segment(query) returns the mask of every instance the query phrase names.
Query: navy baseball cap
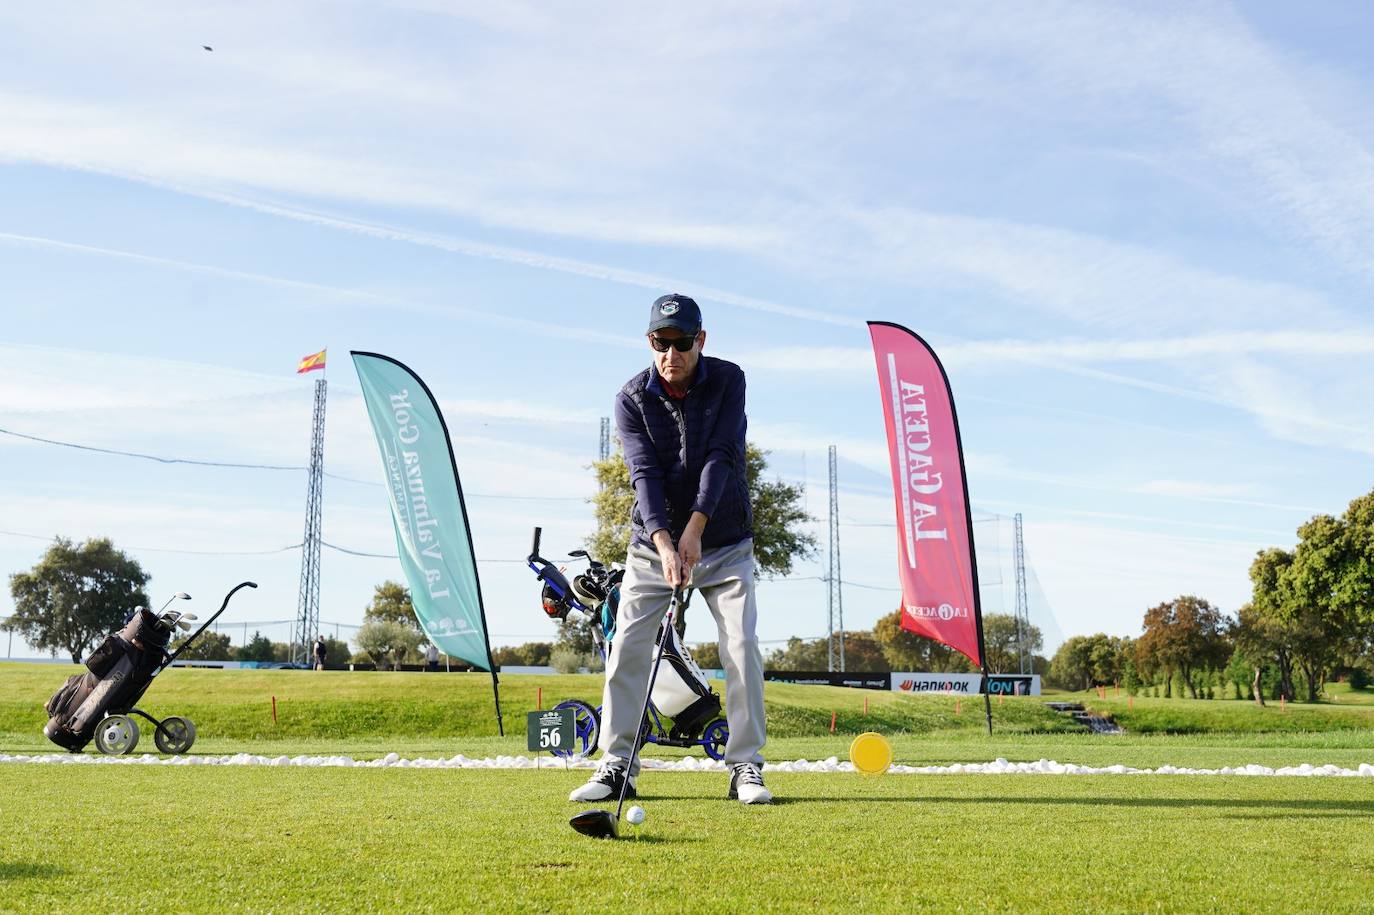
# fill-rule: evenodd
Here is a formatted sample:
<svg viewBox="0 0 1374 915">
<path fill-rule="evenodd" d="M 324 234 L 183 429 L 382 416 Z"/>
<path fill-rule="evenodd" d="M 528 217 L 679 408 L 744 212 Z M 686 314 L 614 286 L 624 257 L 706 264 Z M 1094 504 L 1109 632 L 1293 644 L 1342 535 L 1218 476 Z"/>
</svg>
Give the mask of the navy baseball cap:
<svg viewBox="0 0 1374 915">
<path fill-rule="evenodd" d="M 697 304 L 692 298 L 678 294 L 669 294 L 657 298 L 651 307 L 650 320 L 647 333 L 651 333 L 668 328 L 674 328 L 686 335 L 695 336 L 702 328 L 701 312 Z"/>
</svg>

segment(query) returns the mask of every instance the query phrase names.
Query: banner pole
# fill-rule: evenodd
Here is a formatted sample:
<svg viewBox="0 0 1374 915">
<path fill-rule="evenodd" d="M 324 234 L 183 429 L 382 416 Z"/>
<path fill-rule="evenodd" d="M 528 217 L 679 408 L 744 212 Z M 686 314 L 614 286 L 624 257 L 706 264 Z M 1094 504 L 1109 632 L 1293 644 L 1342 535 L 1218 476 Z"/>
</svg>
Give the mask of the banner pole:
<svg viewBox="0 0 1374 915">
<path fill-rule="evenodd" d="M 985 700 L 985 708 L 987 727 L 989 736 L 993 734 L 992 727 L 992 717 L 990 699 L 990 693 L 988 686 L 990 680 L 986 664 L 984 664 L 982 669 L 983 673 L 983 692 Z"/>
</svg>

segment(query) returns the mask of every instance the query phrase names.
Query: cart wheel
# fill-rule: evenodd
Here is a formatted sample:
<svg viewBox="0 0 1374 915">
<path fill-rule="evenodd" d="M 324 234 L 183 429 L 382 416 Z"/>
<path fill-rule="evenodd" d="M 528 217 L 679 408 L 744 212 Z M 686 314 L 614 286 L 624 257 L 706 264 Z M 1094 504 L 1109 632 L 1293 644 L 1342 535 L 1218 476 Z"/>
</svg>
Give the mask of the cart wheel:
<svg viewBox="0 0 1374 915">
<path fill-rule="evenodd" d="M 709 758 L 716 760 L 723 760 L 729 733 L 727 721 L 723 718 L 716 718 L 708 724 L 704 730 L 701 742 Z"/>
<path fill-rule="evenodd" d="M 196 737 L 196 731 L 193 724 L 189 719 L 182 717 L 170 717 L 161 721 L 161 726 L 155 731 L 154 736 L 155 743 L 160 751 L 167 754 L 184 754 L 190 749 Z"/>
<path fill-rule="evenodd" d="M 104 718 L 97 726 L 94 737 L 97 748 L 101 753 L 108 755 L 124 755 L 132 752 L 139 741 L 139 729 L 135 720 L 122 714 Z"/>
<path fill-rule="evenodd" d="M 566 700 L 555 706 L 555 710 L 573 709 L 575 713 L 574 743 L 572 748 L 549 750 L 553 755 L 560 758 L 569 758 L 589 755 L 595 748 L 599 739 L 600 719 L 598 711 L 587 703 L 579 700 Z"/>
</svg>

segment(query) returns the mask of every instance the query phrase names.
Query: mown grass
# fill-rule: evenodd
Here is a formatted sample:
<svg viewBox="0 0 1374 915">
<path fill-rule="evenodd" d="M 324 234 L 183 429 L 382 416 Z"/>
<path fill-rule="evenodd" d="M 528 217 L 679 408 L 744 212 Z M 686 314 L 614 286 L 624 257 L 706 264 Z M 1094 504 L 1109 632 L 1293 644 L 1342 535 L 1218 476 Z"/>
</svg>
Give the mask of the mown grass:
<svg viewBox="0 0 1374 915">
<path fill-rule="evenodd" d="M 189 716 L 203 735 L 242 740 L 275 740 L 287 738 L 341 739 L 387 735 L 402 737 L 474 737 L 494 735 L 496 728 L 489 675 L 272 670 L 218 670 L 172 668 L 154 682 L 141 706 L 155 714 Z M 836 717 L 836 733 L 853 735 L 869 729 L 898 734 L 980 730 L 984 719 L 979 696 L 956 701 L 947 697 L 915 697 L 876 691 L 768 683 L 766 697 L 770 733 L 779 738 L 829 735 L 832 712 Z M 46 719 L 41 706 L 71 674 L 83 669 L 75 665 L 0 664 L 0 733 L 22 734 L 41 731 Z M 600 704 L 602 676 L 512 675 L 501 678 L 502 707 L 508 728 L 523 733 L 525 714 L 535 709 L 541 688 L 545 708 L 567 697 Z M 999 729 L 1013 733 L 1050 733 L 1076 730 L 1073 723 L 1031 698 L 1011 699 L 995 709 Z M 272 719 L 272 697 L 277 699 L 277 721 Z"/>
<path fill-rule="evenodd" d="M 1248 701 L 1131 697 L 1109 691 L 1105 700 L 1095 693 L 1066 695 L 1060 698 L 1082 702 L 1090 711 L 1109 717 L 1129 732 L 1138 734 L 1265 733 L 1291 733 L 1341 730 L 1374 731 L 1374 702 L 1367 701 L 1364 691 L 1352 692 L 1347 688 L 1330 691 L 1344 701 L 1313 703 L 1282 703 L 1270 700 L 1263 708 Z"/>
<path fill-rule="evenodd" d="M 601 844 L 569 829 L 566 792 L 583 778 L 577 772 L 7 765 L 0 780 L 0 909 L 63 912 L 99 907 L 135 911 L 468 911 L 599 912 L 1034 911 L 1370 911 L 1374 850 L 1368 840 L 1374 790 L 1365 780 L 1153 777 L 773 775 L 769 779 L 780 800 L 770 808 L 747 808 L 725 800 L 721 774 L 647 773 L 642 786 L 649 815 L 638 839 Z"/>
</svg>

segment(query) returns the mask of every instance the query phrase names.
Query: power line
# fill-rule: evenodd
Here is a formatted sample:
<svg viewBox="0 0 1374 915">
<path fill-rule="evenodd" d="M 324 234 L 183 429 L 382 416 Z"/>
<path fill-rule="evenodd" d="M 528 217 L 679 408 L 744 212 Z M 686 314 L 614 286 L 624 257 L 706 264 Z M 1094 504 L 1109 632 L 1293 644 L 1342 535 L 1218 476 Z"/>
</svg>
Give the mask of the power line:
<svg viewBox="0 0 1374 915">
<path fill-rule="evenodd" d="M 0 433 L 27 440 L 85 451 L 137 458 L 167 464 L 179 464 L 248 469 L 285 470 L 303 470 L 306 468 L 295 466 L 209 461 L 193 459 L 168 457 L 143 453 L 104 448 L 46 438 L 0 428 Z"/>
<path fill-rule="evenodd" d="M 88 452 L 135 458 L 165 464 L 179 464 L 221 468 L 303 472 L 310 469 L 305 465 L 283 465 L 205 460 L 166 456 L 94 446 L 42 437 L 0 427 L 0 433 L 31 441 Z M 587 497 L 573 496 L 565 497 L 538 495 L 520 495 L 477 493 L 467 493 L 469 497 L 499 500 L 560 501 L 587 501 Z M 332 479 L 368 486 L 383 487 L 383 483 L 351 477 L 325 471 L 323 475 Z"/>
<path fill-rule="evenodd" d="M 300 543 L 275 549 L 248 551 L 230 551 L 226 550 L 214 551 L 193 550 L 176 548 L 163 548 L 131 545 L 124 548 L 145 552 L 156 552 L 197 555 L 220 556 L 271 555 L 300 549 Z M 0 535 L 5 535 L 48 542 L 54 540 L 54 536 L 39 535 L 16 531 L 0 530 Z"/>
</svg>

